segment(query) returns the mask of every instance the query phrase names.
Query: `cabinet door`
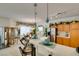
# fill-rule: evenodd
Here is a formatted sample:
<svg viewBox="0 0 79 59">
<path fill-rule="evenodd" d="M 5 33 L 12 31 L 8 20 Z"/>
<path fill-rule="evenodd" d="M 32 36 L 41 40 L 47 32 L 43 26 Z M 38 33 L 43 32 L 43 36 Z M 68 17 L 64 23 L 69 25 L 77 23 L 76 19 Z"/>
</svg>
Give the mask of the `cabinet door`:
<svg viewBox="0 0 79 59">
<path fill-rule="evenodd" d="M 63 38 L 63 45 L 70 46 L 70 38 Z"/>
<path fill-rule="evenodd" d="M 65 32 L 69 32 L 70 30 L 70 26 L 71 25 L 67 24 L 62 25 L 64 26 L 64 30 Z"/>
<path fill-rule="evenodd" d="M 61 37 L 57 37 L 57 43 L 59 44 L 63 44 L 62 38 Z"/>
<path fill-rule="evenodd" d="M 79 23 L 71 23 L 70 26 L 70 30 L 79 30 Z"/>
<path fill-rule="evenodd" d="M 56 27 L 58 27 L 58 31 L 63 31 L 64 29 L 64 28 L 63 24 L 61 24 Z"/>
<path fill-rule="evenodd" d="M 71 47 L 75 47 L 73 48 L 79 47 L 79 30 L 74 30 L 70 31 L 71 36 L 71 40 L 70 43 Z"/>
</svg>

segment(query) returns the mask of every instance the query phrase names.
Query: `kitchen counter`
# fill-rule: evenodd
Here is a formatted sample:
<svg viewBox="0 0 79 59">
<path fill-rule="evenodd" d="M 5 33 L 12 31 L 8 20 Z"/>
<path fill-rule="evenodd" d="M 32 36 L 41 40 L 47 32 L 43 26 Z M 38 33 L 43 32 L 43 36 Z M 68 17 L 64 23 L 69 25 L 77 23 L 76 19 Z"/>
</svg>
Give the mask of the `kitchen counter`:
<svg viewBox="0 0 79 59">
<path fill-rule="evenodd" d="M 37 55 L 44 56 L 48 56 L 50 54 L 56 56 L 78 56 L 79 54 L 77 53 L 75 48 L 68 47 L 63 45 L 60 45 L 55 43 L 54 42 L 52 46 L 47 46 L 40 43 L 42 41 L 38 39 L 32 39 L 31 38 L 30 43 L 34 44 L 34 45 L 36 48 L 36 55 L 39 56 Z"/>
<path fill-rule="evenodd" d="M 70 36 L 68 37 L 62 36 L 58 36 L 56 37 L 67 38 L 68 38 L 69 40 Z"/>
</svg>

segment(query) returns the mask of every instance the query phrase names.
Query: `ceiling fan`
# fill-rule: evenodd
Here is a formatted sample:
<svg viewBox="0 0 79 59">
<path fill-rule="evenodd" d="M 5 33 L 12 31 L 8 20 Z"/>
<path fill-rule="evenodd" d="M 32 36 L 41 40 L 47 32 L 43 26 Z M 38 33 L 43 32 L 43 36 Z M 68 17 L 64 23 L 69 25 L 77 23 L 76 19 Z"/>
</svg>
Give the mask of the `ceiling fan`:
<svg viewBox="0 0 79 59">
<path fill-rule="evenodd" d="M 54 14 L 54 15 L 50 17 L 52 19 L 56 19 L 64 17 L 62 16 L 66 14 L 66 11 L 62 11 L 64 12 L 59 12 Z"/>
</svg>

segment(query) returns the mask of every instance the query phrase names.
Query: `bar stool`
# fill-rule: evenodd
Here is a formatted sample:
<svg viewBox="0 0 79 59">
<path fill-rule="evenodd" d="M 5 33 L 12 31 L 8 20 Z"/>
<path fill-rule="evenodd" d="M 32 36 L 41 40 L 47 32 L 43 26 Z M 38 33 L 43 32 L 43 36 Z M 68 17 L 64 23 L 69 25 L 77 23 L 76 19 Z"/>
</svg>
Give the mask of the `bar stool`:
<svg viewBox="0 0 79 59">
<path fill-rule="evenodd" d="M 31 55 L 32 53 L 32 49 L 29 49 L 23 50 L 20 46 L 19 49 L 21 53 L 22 57 L 23 56 Z"/>
<path fill-rule="evenodd" d="M 20 53 L 21 51 L 22 56 L 29 55 L 29 54 L 32 55 L 32 48 L 30 42 L 29 44 L 29 39 L 26 39 L 26 36 L 24 39 L 23 37 L 20 41 L 21 43 L 24 47 L 23 48 L 19 47 Z"/>
</svg>

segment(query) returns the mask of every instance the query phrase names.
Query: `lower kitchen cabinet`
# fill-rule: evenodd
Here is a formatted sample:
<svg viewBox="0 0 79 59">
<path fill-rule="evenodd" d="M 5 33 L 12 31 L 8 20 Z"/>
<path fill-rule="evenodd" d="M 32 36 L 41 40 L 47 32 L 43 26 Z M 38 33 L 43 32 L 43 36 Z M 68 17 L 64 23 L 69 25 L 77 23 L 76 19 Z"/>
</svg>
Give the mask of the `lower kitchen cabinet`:
<svg viewBox="0 0 79 59">
<path fill-rule="evenodd" d="M 63 44 L 63 39 L 61 37 L 57 37 L 57 44 Z"/>
<path fill-rule="evenodd" d="M 71 36 L 70 34 L 71 38 L 70 43 L 71 47 L 75 47 L 73 48 L 79 47 L 79 30 L 74 30 L 70 31 Z"/>
<path fill-rule="evenodd" d="M 65 45 L 66 46 L 70 46 L 70 38 L 58 37 L 57 38 L 57 44 Z"/>
<path fill-rule="evenodd" d="M 63 45 L 70 46 L 70 38 L 63 38 Z"/>
</svg>

